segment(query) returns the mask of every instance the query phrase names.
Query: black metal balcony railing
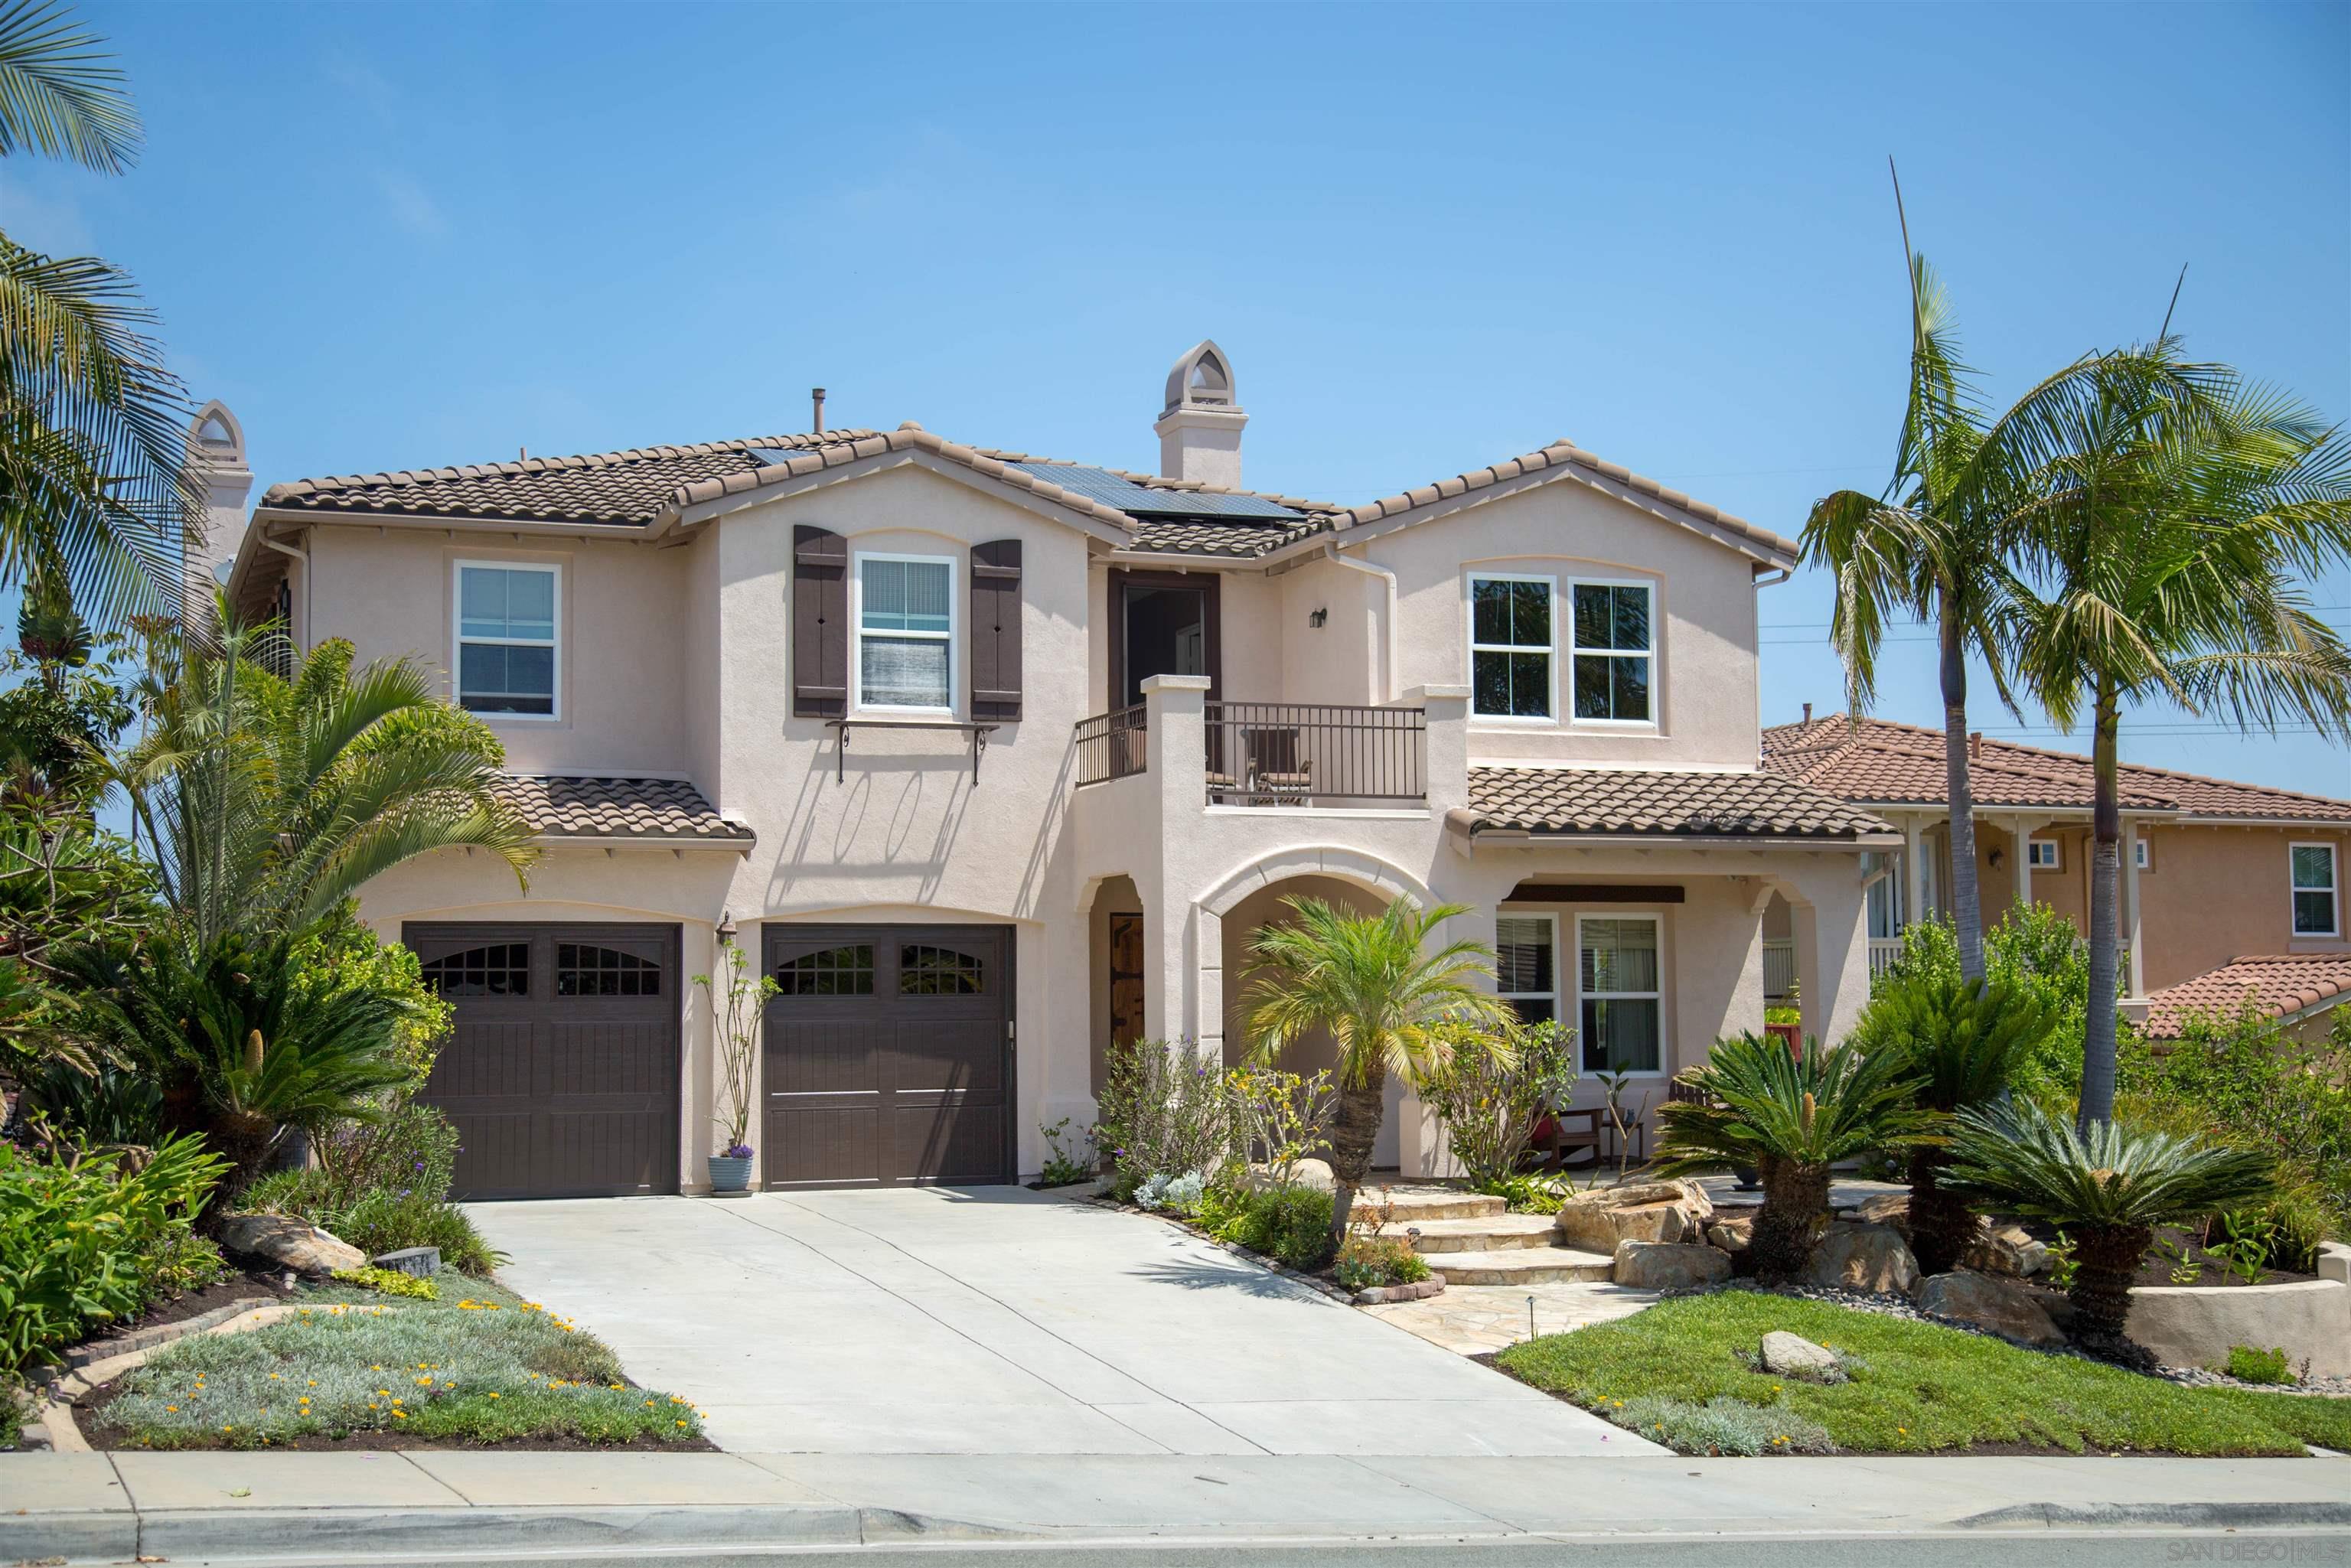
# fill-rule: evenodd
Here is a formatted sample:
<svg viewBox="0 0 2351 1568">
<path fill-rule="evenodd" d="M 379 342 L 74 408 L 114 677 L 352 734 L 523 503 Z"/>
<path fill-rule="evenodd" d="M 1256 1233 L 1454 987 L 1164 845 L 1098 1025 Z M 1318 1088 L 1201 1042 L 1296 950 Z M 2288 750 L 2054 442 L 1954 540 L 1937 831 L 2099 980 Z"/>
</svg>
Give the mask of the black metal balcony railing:
<svg viewBox="0 0 2351 1568">
<path fill-rule="evenodd" d="M 1210 804 L 1275 806 L 1285 804 L 1345 805 L 1350 803 L 1425 800 L 1425 712 L 1422 708 L 1259 703 L 1210 702 L 1206 705 L 1207 795 Z"/>
<path fill-rule="evenodd" d="M 1076 787 L 1081 788 L 1145 772 L 1147 768 L 1147 709 L 1141 704 L 1080 720 L 1073 730 L 1076 757 Z"/>
</svg>

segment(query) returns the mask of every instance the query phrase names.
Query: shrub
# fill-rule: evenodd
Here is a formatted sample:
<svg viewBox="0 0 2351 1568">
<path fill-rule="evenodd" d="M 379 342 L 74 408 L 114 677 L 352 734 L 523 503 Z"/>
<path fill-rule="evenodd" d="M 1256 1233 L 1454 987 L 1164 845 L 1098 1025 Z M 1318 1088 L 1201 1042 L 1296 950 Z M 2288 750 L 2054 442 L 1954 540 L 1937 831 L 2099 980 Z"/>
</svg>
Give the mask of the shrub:
<svg viewBox="0 0 2351 1568">
<path fill-rule="evenodd" d="M 1154 1176 L 1135 1190 L 1134 1201 L 1144 1209 L 1164 1209 L 1181 1216 L 1189 1217 L 1196 1213 L 1206 1194 L 1207 1184 L 1197 1173 L 1187 1173 L 1171 1177 L 1164 1175 Z"/>
<path fill-rule="evenodd" d="M 2071 920 L 2046 904 L 2012 908 L 1984 934 L 1985 978 L 1989 986 L 2007 985 L 2050 1013 L 2053 1027 L 2013 1067 L 2013 1086 L 2018 1093 L 2043 1100 L 2070 1100 L 2079 1090 L 2088 999 L 2087 944 Z M 1903 945 L 1886 976 L 1896 979 L 1959 975 L 1956 940 L 1948 923 L 1929 919 L 1904 927 Z M 2136 1037 L 2125 1023 L 2119 1038 L 2126 1041 Z"/>
<path fill-rule="evenodd" d="M 1203 1202 L 1199 1221 L 1216 1237 L 1275 1259 L 1288 1266 L 1308 1273 L 1321 1268 L 1332 1255 L 1329 1235 L 1332 1195 L 1313 1187 L 1291 1185 L 1256 1189 L 1216 1187 Z"/>
<path fill-rule="evenodd" d="M 2291 1385 L 2297 1381 L 2289 1369 L 2286 1353 L 2283 1348 L 2263 1349 L 2244 1345 L 2231 1345 L 2223 1370 L 2229 1375 L 2243 1382 L 2270 1385 Z"/>
<path fill-rule="evenodd" d="M 1339 1250 L 1332 1263 L 1332 1275 L 1339 1284 L 1351 1291 L 1416 1282 L 1428 1279 L 1430 1271 L 1425 1260 L 1400 1239 L 1357 1235 L 1351 1236 Z"/>
<path fill-rule="evenodd" d="M 1093 1139 L 1113 1162 L 1113 1195 L 1125 1200 L 1151 1177 L 1191 1174 L 1217 1175 L 1233 1160 L 1234 1138 L 1232 1095 L 1223 1065 L 1201 1057 L 1191 1043 L 1143 1040 L 1110 1049 Z"/>
<path fill-rule="evenodd" d="M 164 1097 L 161 1088 L 146 1076 L 103 1064 L 89 1071 L 64 1058 L 51 1058 L 30 1070 L 24 1079 L 27 1110 L 45 1119 L 54 1135 L 77 1143 L 152 1145 L 165 1134 Z"/>
<path fill-rule="evenodd" d="M 0 1145 L 0 1370 L 21 1367 L 50 1350 L 75 1343 L 93 1328 L 137 1312 L 154 1298 L 158 1276 L 189 1255 L 162 1243 L 187 1234 L 191 1216 L 227 1166 L 193 1136 L 163 1143 L 145 1166 L 132 1174 L 120 1159 L 85 1155 L 62 1163 L 34 1162 L 9 1145 Z"/>
<path fill-rule="evenodd" d="M 1718 1396 L 1701 1404 L 1677 1398 L 1650 1396 L 1622 1402 L 1604 1401 L 1594 1409 L 1609 1420 L 1683 1455 L 1755 1457 L 1769 1454 L 1831 1455 L 1838 1451 L 1824 1427 L 1782 1406 L 1759 1406 L 1729 1396 Z"/>
<path fill-rule="evenodd" d="M 439 1293 L 435 1280 L 370 1265 L 333 1270 L 334 1280 L 373 1292 L 406 1298 L 437 1301 Z"/>
<path fill-rule="evenodd" d="M 1510 1213 L 1556 1214 L 1562 1206 L 1566 1195 L 1561 1177 L 1522 1173 L 1491 1181 L 1470 1183 L 1471 1190 L 1503 1197 Z"/>
<path fill-rule="evenodd" d="M 1231 1071 L 1227 1079 L 1233 1119 L 1236 1158 L 1261 1163 L 1275 1185 L 1290 1183 L 1301 1160 L 1327 1154 L 1331 1146 L 1327 1134 L 1335 1103 L 1335 1091 L 1327 1070 L 1306 1075 L 1252 1063 Z"/>
<path fill-rule="evenodd" d="M 1483 1049 L 1458 1049 L 1422 1082 L 1422 1097 L 1444 1124 L 1450 1150 L 1474 1185 L 1501 1181 L 1518 1171 L 1543 1114 L 1567 1103 L 1579 1076 L 1573 1050 L 1573 1032 L 1550 1019 L 1531 1025 L 1514 1020 L 1501 1021 L 1482 1031 L 1488 1038 Z"/>
<path fill-rule="evenodd" d="M 1082 1134 L 1075 1151 L 1064 1146 L 1071 1118 L 1065 1116 L 1056 1123 L 1039 1126 L 1050 1151 L 1040 1171 L 1039 1186 L 1048 1188 L 1079 1184 L 1092 1179 L 1099 1159 L 1087 1134 Z"/>
<path fill-rule="evenodd" d="M 313 1219 L 369 1256 L 415 1247 L 437 1247 L 444 1264 L 473 1275 L 486 1276 L 506 1260 L 491 1247 L 467 1216 L 455 1206 L 416 1194 L 402 1195 L 377 1192 L 366 1196 L 330 1223 L 323 1219 Z"/>
</svg>

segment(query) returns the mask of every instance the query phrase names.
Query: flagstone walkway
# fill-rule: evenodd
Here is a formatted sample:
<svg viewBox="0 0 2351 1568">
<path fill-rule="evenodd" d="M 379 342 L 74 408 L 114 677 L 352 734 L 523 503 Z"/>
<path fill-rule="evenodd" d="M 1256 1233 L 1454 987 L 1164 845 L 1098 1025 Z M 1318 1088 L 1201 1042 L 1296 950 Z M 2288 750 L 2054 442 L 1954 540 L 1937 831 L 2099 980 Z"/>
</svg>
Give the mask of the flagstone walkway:
<svg viewBox="0 0 2351 1568">
<path fill-rule="evenodd" d="M 1601 1282 L 1564 1281 L 1516 1286 L 1452 1285 L 1437 1295 L 1415 1301 L 1390 1303 L 1359 1309 L 1465 1357 L 1498 1352 L 1534 1335 L 1562 1333 L 1630 1316 L 1658 1301 L 1658 1293 Z"/>
</svg>

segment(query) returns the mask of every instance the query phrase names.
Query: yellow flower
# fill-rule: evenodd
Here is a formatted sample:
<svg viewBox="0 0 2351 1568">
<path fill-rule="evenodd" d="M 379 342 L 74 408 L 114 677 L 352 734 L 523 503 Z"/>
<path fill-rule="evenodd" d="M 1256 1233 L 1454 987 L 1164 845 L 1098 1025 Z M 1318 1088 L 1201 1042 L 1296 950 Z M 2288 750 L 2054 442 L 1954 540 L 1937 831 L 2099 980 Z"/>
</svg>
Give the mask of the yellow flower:
<svg viewBox="0 0 2351 1568">
<path fill-rule="evenodd" d="M 429 1386 L 433 1381 L 429 1375 L 418 1376 L 413 1380 L 417 1385 Z"/>
<path fill-rule="evenodd" d="M 279 1380 L 281 1375 L 276 1373 L 272 1373 L 268 1375 L 270 1380 Z"/>
<path fill-rule="evenodd" d="M 401 1419 L 406 1419 L 406 1412 L 396 1409 L 392 1413 L 394 1418 Z"/>
<path fill-rule="evenodd" d="M 674 1423 L 676 1427 L 683 1427 L 688 1424 L 681 1418 Z"/>
<path fill-rule="evenodd" d="M 502 1396 L 499 1393 L 493 1391 L 486 1396 L 492 1399 L 497 1399 Z"/>
<path fill-rule="evenodd" d="M 178 1413 L 180 1407 L 175 1405 L 166 1406 L 168 1413 Z"/>
<path fill-rule="evenodd" d="M 307 1381 L 308 1386 L 317 1386 L 317 1379 L 310 1379 Z"/>
</svg>

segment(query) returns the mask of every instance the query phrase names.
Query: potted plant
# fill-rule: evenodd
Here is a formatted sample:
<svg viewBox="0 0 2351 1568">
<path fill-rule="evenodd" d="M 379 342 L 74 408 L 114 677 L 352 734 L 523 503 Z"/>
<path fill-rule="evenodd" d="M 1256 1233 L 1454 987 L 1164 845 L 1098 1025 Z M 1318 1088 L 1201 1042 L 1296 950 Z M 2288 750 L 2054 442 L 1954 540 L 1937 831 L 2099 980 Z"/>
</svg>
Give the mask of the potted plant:
<svg viewBox="0 0 2351 1568">
<path fill-rule="evenodd" d="M 710 997 L 713 1009 L 718 1075 L 717 1113 L 712 1120 L 723 1134 L 722 1152 L 708 1156 L 707 1165 L 713 1196 L 747 1193 L 755 1151 L 747 1140 L 753 1103 L 754 1053 L 758 1048 L 759 1019 L 766 1004 L 779 989 L 772 977 L 750 975 L 748 959 L 735 941 L 735 925 L 723 919 L 718 933 L 720 983 L 706 975 L 695 976 L 693 982 Z"/>
</svg>

